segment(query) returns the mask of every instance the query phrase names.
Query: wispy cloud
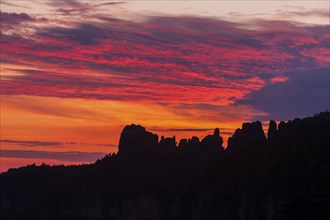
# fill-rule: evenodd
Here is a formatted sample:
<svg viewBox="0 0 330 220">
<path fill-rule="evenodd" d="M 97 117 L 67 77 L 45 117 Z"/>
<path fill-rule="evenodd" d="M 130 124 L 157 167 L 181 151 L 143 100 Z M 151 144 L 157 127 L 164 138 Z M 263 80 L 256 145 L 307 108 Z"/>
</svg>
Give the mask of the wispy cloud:
<svg viewBox="0 0 330 220">
<path fill-rule="evenodd" d="M 153 127 L 148 128 L 152 131 L 163 131 L 161 132 L 167 131 L 184 132 L 188 132 L 193 131 L 191 132 L 206 131 L 212 131 L 216 128 L 170 128 L 154 127 Z M 231 128 L 218 128 L 222 131 L 227 130 L 234 130 Z"/>
<path fill-rule="evenodd" d="M 74 151 L 66 152 L 57 152 L 43 151 L 21 150 L 1 150 L 1 157 L 6 158 L 32 158 L 39 159 L 37 158 L 51 159 L 55 159 L 60 161 L 75 162 L 93 162 L 105 156 L 106 154 L 107 153 L 99 152 L 72 152 Z"/>
<path fill-rule="evenodd" d="M 22 146 L 30 147 L 45 146 L 61 146 L 65 144 L 76 144 L 76 142 L 60 142 L 42 141 L 36 141 L 18 140 L 0 140 L 0 142 L 10 144 L 14 144 Z"/>
<path fill-rule="evenodd" d="M 58 7 L 64 7 L 75 8 L 80 9 L 78 8 L 83 8 L 89 5 L 88 3 L 80 2 L 82 1 L 70 0 L 51 0 L 53 1 L 48 1 L 47 4 L 51 6 Z"/>
<path fill-rule="evenodd" d="M 22 22 L 33 22 L 34 20 L 34 18 L 25 13 L 13 13 L 1 12 L 1 23 L 2 21 L 4 25 L 16 25 Z"/>
<path fill-rule="evenodd" d="M 85 16 L 94 12 L 99 8 L 105 6 L 109 7 L 110 6 L 112 7 L 118 5 L 124 4 L 125 2 L 118 1 L 106 2 L 99 1 L 93 2 L 84 1 L 68 0 L 56 0 L 54 1 L 50 1 L 49 0 L 48 5 L 54 7 L 57 14 L 62 15 L 71 16 L 75 16 L 79 15 L 81 16 Z"/>
<path fill-rule="evenodd" d="M 100 146 L 112 147 L 116 147 L 119 145 L 115 144 L 97 144 Z"/>
<path fill-rule="evenodd" d="M 211 131 L 215 129 L 213 128 L 214 129 L 210 128 L 165 128 L 151 127 L 150 130 L 158 132 L 156 131 L 173 131 L 180 132 L 195 131 Z"/>
<path fill-rule="evenodd" d="M 316 9 L 306 10 L 300 9 L 298 10 L 289 10 L 291 11 L 285 10 L 277 10 L 277 12 L 279 16 L 290 17 L 298 16 L 299 17 L 318 17 L 328 19 L 330 15 L 330 10 L 328 9 Z"/>
<path fill-rule="evenodd" d="M 123 1 L 108 1 L 110 2 L 106 2 L 92 5 L 95 7 L 105 6 L 109 6 L 110 4 L 110 6 L 117 5 L 125 4 L 127 2 Z"/>
<path fill-rule="evenodd" d="M 10 1 L 1 1 L 1 4 L 17 8 L 23 8 L 27 9 L 31 8 L 26 5 L 16 4 L 12 3 L 12 1 L 8 2 Z"/>
<path fill-rule="evenodd" d="M 270 82 L 270 78 L 281 77 L 286 72 L 298 69 L 327 66 L 329 56 L 327 26 L 303 26 L 288 22 L 280 22 L 259 20 L 247 23 L 236 23 L 207 18 L 185 17 L 155 17 L 139 22 L 108 18 L 108 19 L 77 22 L 69 26 L 56 26 L 52 25 L 35 28 L 35 34 L 31 38 L 10 34 L 2 34 L 2 56 L 4 65 L 15 62 L 22 65 L 28 64 L 36 70 L 18 70 L 24 74 L 8 77 L 3 80 L 1 93 L 11 95 L 21 94 L 38 96 L 131 101 L 157 101 L 203 103 L 222 105 L 232 104 L 233 98 L 241 98 L 253 91 L 257 91 Z M 30 15 L 20 15 L 8 14 L 11 18 L 22 17 L 26 20 L 33 19 Z M 80 3 L 76 5 L 75 1 L 67 1 L 73 7 L 81 7 Z M 7 18 L 7 23 L 12 22 Z"/>
</svg>

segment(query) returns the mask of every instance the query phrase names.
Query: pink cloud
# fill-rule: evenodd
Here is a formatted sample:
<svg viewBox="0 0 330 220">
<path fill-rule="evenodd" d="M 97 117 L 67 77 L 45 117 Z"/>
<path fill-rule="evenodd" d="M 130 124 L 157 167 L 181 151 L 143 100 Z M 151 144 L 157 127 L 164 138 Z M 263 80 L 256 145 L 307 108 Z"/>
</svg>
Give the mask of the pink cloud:
<svg viewBox="0 0 330 220">
<path fill-rule="evenodd" d="M 16 65 L 27 65 L 39 71 L 23 70 L 16 70 L 24 75 L 11 76 L 3 80 L 1 94 L 19 94 L 75 98 L 121 100 L 161 101 L 191 103 L 209 103 L 226 105 L 232 103 L 233 98 L 241 98 L 253 91 L 260 89 L 268 83 L 273 83 L 286 79 L 285 73 L 294 70 L 328 65 L 329 52 L 326 47 L 329 37 L 326 31 L 329 26 L 301 26 L 289 22 L 259 21 L 252 23 L 233 23 L 212 19 L 188 17 L 155 17 L 143 22 L 135 22 L 109 18 L 93 22 L 77 23 L 70 27 L 57 26 L 35 27 L 35 34 L 30 39 L 16 34 L 2 34 L 2 53 L 3 63 L 16 63 Z M 25 17 L 24 21 L 34 23 L 32 16 L 12 14 L 11 17 Z M 248 29 L 252 25 L 258 25 L 255 30 Z"/>
<path fill-rule="evenodd" d="M 270 79 L 270 82 L 273 83 L 277 83 L 286 82 L 288 79 L 288 77 L 280 76 L 279 77 L 275 77 Z"/>
</svg>

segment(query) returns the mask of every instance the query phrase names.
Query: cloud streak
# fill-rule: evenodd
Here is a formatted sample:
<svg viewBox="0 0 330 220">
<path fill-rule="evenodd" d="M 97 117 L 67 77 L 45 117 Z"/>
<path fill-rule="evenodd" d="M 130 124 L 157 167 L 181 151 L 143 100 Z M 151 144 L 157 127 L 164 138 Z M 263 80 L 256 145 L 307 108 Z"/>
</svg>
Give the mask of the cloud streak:
<svg viewBox="0 0 330 220">
<path fill-rule="evenodd" d="M 11 144 L 15 144 L 28 147 L 45 146 L 61 146 L 65 144 L 75 144 L 75 142 L 67 142 L 69 143 L 57 142 L 41 141 L 37 141 L 15 140 L 0 140 L 0 142 L 5 143 Z"/>
<path fill-rule="evenodd" d="M 277 11 L 280 16 L 291 17 L 297 16 L 304 17 L 317 17 L 324 18 L 328 19 L 330 15 L 329 12 L 329 10 L 323 9 L 319 9 L 305 10 L 301 10 L 301 9 L 298 11 L 289 11 L 279 10 Z"/>
<path fill-rule="evenodd" d="M 329 52 L 327 48 L 328 42 L 327 26 L 302 26 L 287 22 L 260 21 L 247 23 L 236 23 L 206 18 L 184 17 L 154 17 L 141 22 L 135 22 L 116 19 L 76 23 L 68 27 L 50 25 L 42 28 L 35 28 L 34 37 L 30 38 L 8 34 L 2 34 L 3 41 L 2 45 L 4 64 L 16 62 L 18 66 L 28 64 L 37 70 L 18 70 L 24 74 L 4 78 L 1 94 L 14 95 L 18 94 L 59 97 L 112 100 L 147 100 L 151 101 L 160 100 L 172 102 L 182 102 L 230 104 L 232 97 L 241 98 L 253 91 L 257 91 L 267 84 L 271 78 L 283 76 L 284 72 L 311 67 L 327 66 Z M 28 15 L 6 14 L 10 17 L 32 18 Z"/>
<path fill-rule="evenodd" d="M 74 151 L 66 152 L 57 152 L 43 151 L 21 150 L 1 150 L 1 156 L 4 158 L 33 158 L 38 159 L 42 158 L 47 159 L 53 159 L 61 161 L 70 162 L 93 162 L 105 156 L 106 154 L 107 153 L 99 152 L 72 152 Z"/>
<path fill-rule="evenodd" d="M 22 146 L 31 147 L 36 147 L 43 146 L 41 147 L 53 146 L 57 146 L 55 147 L 66 145 L 74 145 L 78 143 L 72 141 L 68 142 L 64 142 L 46 141 L 39 141 L 21 140 L 0 140 L 0 142 L 9 144 L 13 144 Z"/>
</svg>

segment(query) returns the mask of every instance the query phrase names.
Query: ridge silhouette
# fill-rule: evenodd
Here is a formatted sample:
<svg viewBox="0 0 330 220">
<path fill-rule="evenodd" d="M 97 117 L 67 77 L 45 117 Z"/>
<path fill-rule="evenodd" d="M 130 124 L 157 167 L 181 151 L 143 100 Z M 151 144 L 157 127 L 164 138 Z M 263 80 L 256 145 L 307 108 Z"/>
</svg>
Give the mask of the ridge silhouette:
<svg viewBox="0 0 330 220">
<path fill-rule="evenodd" d="M 146 219 L 187 220 L 191 219 L 210 220 L 216 219 L 245 220 L 255 219 L 266 220 L 290 220 L 294 219 L 305 220 L 309 219 L 324 220 L 330 219 L 330 112 L 322 112 L 311 117 L 284 122 L 270 121 L 267 136 L 264 133 L 261 122 L 244 123 L 228 140 L 228 147 L 224 149 L 220 130 L 216 128 L 213 133 L 200 140 L 196 137 L 176 141 L 176 137 L 161 137 L 148 131 L 142 126 L 133 124 L 125 127 L 121 133 L 117 154 L 108 155 L 91 165 L 69 166 L 29 165 L 0 174 L 0 215 L 1 219 L 112 219 L 117 220 L 132 219 L 139 220 Z"/>
<path fill-rule="evenodd" d="M 220 135 L 219 127 L 215 129 L 213 135 L 208 135 L 200 141 L 197 137 L 193 137 L 189 139 L 181 139 L 178 145 L 177 144 L 175 136 L 171 138 L 162 136 L 159 141 L 158 135 L 150 132 L 140 125 L 131 124 L 126 126 L 123 130 L 120 137 L 118 148 L 118 156 L 123 157 L 129 156 L 154 155 L 158 153 L 164 154 L 174 152 L 177 150 L 183 152 L 189 151 L 196 152 L 204 154 L 213 154 L 214 157 L 217 153 L 221 153 L 224 149 L 222 145 L 224 141 Z"/>
</svg>

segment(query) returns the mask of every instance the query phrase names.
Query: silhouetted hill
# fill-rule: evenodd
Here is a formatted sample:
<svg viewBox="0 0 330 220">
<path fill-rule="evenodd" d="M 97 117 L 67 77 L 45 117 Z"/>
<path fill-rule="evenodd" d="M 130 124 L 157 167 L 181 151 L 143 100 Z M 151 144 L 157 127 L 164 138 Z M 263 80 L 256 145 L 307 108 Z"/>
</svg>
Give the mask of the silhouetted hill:
<svg viewBox="0 0 330 220">
<path fill-rule="evenodd" d="M 125 220 L 129 219 L 140 220 L 144 219 L 187 220 L 191 219 L 210 220 L 216 219 L 239 220 L 290 220 L 294 219 L 305 220 L 326 220 L 330 218 L 330 112 L 323 112 L 312 117 L 277 123 L 273 121 L 269 122 L 268 139 L 265 135 L 260 122 L 244 123 L 228 141 L 228 146 L 225 151 L 219 129 L 215 129 L 214 133 L 200 140 L 196 137 L 181 140 L 176 143 L 175 137 L 160 138 L 139 125 L 130 125 L 125 127 L 121 134 L 118 153 L 107 156 L 91 165 L 73 166 L 39 166 L 31 165 L 9 171 L 0 175 L 1 201 L 1 219 L 103 219 Z"/>
</svg>

